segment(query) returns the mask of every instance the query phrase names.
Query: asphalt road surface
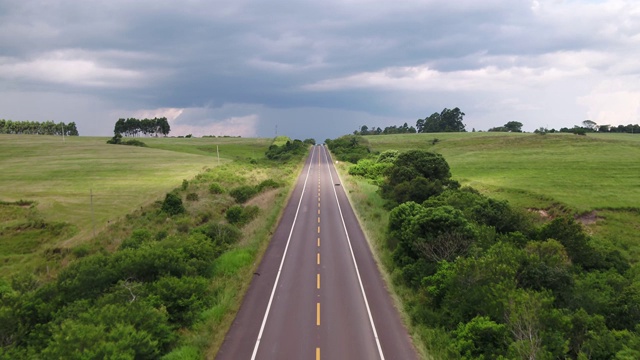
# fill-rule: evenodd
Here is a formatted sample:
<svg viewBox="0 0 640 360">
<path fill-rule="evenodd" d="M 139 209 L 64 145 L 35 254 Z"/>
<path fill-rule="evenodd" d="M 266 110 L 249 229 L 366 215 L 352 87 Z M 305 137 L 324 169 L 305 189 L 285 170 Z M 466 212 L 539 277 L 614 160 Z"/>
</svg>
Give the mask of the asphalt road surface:
<svg viewBox="0 0 640 360">
<path fill-rule="evenodd" d="M 329 154 L 324 146 L 314 146 L 300 176 L 282 219 L 259 266 L 236 317 L 217 355 L 217 359 L 281 359 L 285 360 L 320 359 L 417 359 L 417 355 L 382 280 L 362 231 L 345 194 Z"/>
</svg>

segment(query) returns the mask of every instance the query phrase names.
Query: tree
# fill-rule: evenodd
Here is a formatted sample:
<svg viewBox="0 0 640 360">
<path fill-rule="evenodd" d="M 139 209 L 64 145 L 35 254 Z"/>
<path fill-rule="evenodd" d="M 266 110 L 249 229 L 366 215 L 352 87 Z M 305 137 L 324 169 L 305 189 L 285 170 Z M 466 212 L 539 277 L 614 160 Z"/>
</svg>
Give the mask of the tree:
<svg viewBox="0 0 640 360">
<path fill-rule="evenodd" d="M 186 211 L 183 205 L 182 200 L 179 196 L 173 193 L 167 193 L 161 209 L 165 212 L 170 215 L 176 215 L 184 213 Z"/>
<path fill-rule="evenodd" d="M 453 109 L 444 108 L 441 113 L 434 113 L 423 120 L 419 119 L 415 127 L 422 130 L 417 132 L 431 133 L 432 132 L 465 132 L 465 126 L 462 121 L 465 114 L 457 107 Z"/>
<path fill-rule="evenodd" d="M 522 128 L 523 124 L 521 122 L 513 121 L 509 121 L 503 126 L 510 132 L 522 132 Z"/>
<path fill-rule="evenodd" d="M 598 129 L 598 124 L 591 120 L 584 120 L 582 123 L 584 128 L 586 128 L 592 131 L 597 131 Z"/>
<path fill-rule="evenodd" d="M 422 202 L 432 196 L 438 195 L 448 188 L 455 188 L 460 187 L 458 183 L 450 179 L 451 175 L 449 167 L 442 155 L 420 150 L 412 150 L 399 155 L 387 172 L 386 180 L 382 185 L 380 190 L 383 197 L 390 201 L 390 205 L 395 205 L 409 201 Z"/>
</svg>

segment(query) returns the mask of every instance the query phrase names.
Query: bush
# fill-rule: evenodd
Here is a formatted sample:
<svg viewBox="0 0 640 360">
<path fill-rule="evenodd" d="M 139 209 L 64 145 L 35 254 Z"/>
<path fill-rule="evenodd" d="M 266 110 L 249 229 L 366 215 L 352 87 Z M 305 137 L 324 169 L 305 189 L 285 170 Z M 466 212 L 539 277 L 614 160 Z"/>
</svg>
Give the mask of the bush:
<svg viewBox="0 0 640 360">
<path fill-rule="evenodd" d="M 186 195 L 186 200 L 191 201 L 198 201 L 199 199 L 199 197 L 197 193 L 190 193 Z"/>
<path fill-rule="evenodd" d="M 239 203 L 244 203 L 254 196 L 258 193 L 258 189 L 256 187 L 247 185 L 243 185 L 233 189 L 230 191 L 230 195 Z"/>
<path fill-rule="evenodd" d="M 160 210 L 170 215 L 176 215 L 181 214 L 186 212 L 185 208 L 184 208 L 182 200 L 179 196 L 174 193 L 167 193 L 164 201 Z"/>
<path fill-rule="evenodd" d="M 125 145 L 141 147 L 147 147 L 147 146 L 144 142 L 137 140 L 132 140 L 134 139 L 130 140 L 123 141 L 119 144 Z"/>
<path fill-rule="evenodd" d="M 226 211 L 225 216 L 228 222 L 235 225 L 242 226 L 253 220 L 257 215 L 260 209 L 256 206 L 251 206 L 243 207 L 239 205 L 233 205 Z"/>
<path fill-rule="evenodd" d="M 263 181 L 257 186 L 258 192 L 264 191 L 266 189 L 273 188 L 277 188 L 281 186 L 281 184 L 272 179 L 268 179 Z"/>
<path fill-rule="evenodd" d="M 219 183 L 215 182 L 213 183 L 211 183 L 209 187 L 209 192 L 212 194 L 220 194 L 224 193 L 224 189 Z"/>
<path fill-rule="evenodd" d="M 201 233 L 205 235 L 213 242 L 218 245 L 225 247 L 232 244 L 236 243 L 241 237 L 242 233 L 236 226 L 229 224 L 216 223 L 212 223 L 198 227 L 193 230 L 194 233 Z"/>
<path fill-rule="evenodd" d="M 183 191 L 187 189 L 189 185 L 189 182 L 185 179 L 183 179 L 181 186 L 181 188 Z"/>
</svg>

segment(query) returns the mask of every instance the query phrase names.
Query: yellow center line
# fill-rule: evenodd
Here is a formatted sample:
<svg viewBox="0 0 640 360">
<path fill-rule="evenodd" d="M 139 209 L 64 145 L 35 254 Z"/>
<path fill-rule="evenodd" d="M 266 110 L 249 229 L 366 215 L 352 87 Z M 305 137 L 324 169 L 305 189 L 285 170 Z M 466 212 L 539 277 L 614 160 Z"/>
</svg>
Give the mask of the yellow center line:
<svg viewBox="0 0 640 360">
<path fill-rule="evenodd" d="M 320 217 L 318 217 L 317 222 L 320 223 Z"/>
<path fill-rule="evenodd" d="M 318 346 L 316 349 L 316 360 L 320 360 L 320 349 Z"/>
<path fill-rule="evenodd" d="M 317 289 L 320 289 L 320 274 L 317 274 Z"/>
<path fill-rule="evenodd" d="M 318 209 L 318 215 L 320 215 L 320 209 Z"/>
<path fill-rule="evenodd" d="M 318 226 L 317 232 L 319 235 L 320 231 L 320 226 Z"/>
<path fill-rule="evenodd" d="M 320 247 L 320 237 L 318 237 L 317 240 L 317 246 Z"/>
<path fill-rule="evenodd" d="M 319 266 L 320 262 L 320 253 L 317 253 L 317 263 Z"/>
<path fill-rule="evenodd" d="M 320 304 L 318 301 L 317 306 L 317 326 L 320 326 Z"/>
</svg>

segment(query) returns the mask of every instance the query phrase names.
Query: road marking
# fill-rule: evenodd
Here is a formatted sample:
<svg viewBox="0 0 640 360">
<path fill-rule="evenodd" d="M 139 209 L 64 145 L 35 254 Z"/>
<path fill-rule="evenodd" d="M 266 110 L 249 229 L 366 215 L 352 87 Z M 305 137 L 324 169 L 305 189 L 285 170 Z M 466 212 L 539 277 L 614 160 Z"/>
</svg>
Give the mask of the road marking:
<svg viewBox="0 0 640 360">
<path fill-rule="evenodd" d="M 316 349 L 316 360 L 320 360 L 320 349 L 318 346 Z"/>
<path fill-rule="evenodd" d="M 260 343 L 269 314 L 278 284 L 279 280 L 290 243 L 295 225 L 296 223 L 306 188 L 311 168 L 311 165 L 309 165 L 307 173 L 298 205 L 296 211 L 292 225 L 283 254 L 279 267 L 278 271 L 271 293 L 267 307 L 256 342 L 254 348 L 251 360 L 255 360 Z M 315 146 L 314 148 L 311 157 L 315 154 Z"/>
<path fill-rule="evenodd" d="M 317 246 L 320 247 L 320 237 L 318 237 L 317 240 Z"/>
<path fill-rule="evenodd" d="M 318 209 L 318 215 L 320 215 L 320 209 Z"/>
<path fill-rule="evenodd" d="M 318 301 L 317 306 L 317 315 L 316 319 L 317 321 L 317 326 L 320 326 L 320 304 Z"/>
<path fill-rule="evenodd" d="M 318 226 L 317 231 L 318 235 L 320 232 L 320 226 Z"/>
<path fill-rule="evenodd" d="M 364 288 L 359 271 L 358 267 L 353 250 L 348 232 L 341 208 L 338 197 L 336 187 L 333 187 L 334 196 L 337 204 L 344 231 L 347 239 L 347 243 L 349 247 L 352 259 L 358 280 L 365 305 L 369 318 L 370 324 L 372 328 L 373 335 L 376 341 L 377 346 L 379 355 L 381 360 L 385 360 L 382 350 L 380 342 L 374 322 L 372 316 L 370 308 Z M 329 173 L 332 183 L 336 184 L 334 182 L 330 166 L 326 149 L 323 153 L 327 160 L 326 165 L 329 171 Z"/>
<path fill-rule="evenodd" d="M 317 289 L 320 289 L 320 274 L 317 274 Z"/>
<path fill-rule="evenodd" d="M 320 253 L 317 253 L 317 265 L 320 265 Z"/>
<path fill-rule="evenodd" d="M 317 220 L 318 223 L 320 223 L 320 217 L 318 217 Z"/>
</svg>

